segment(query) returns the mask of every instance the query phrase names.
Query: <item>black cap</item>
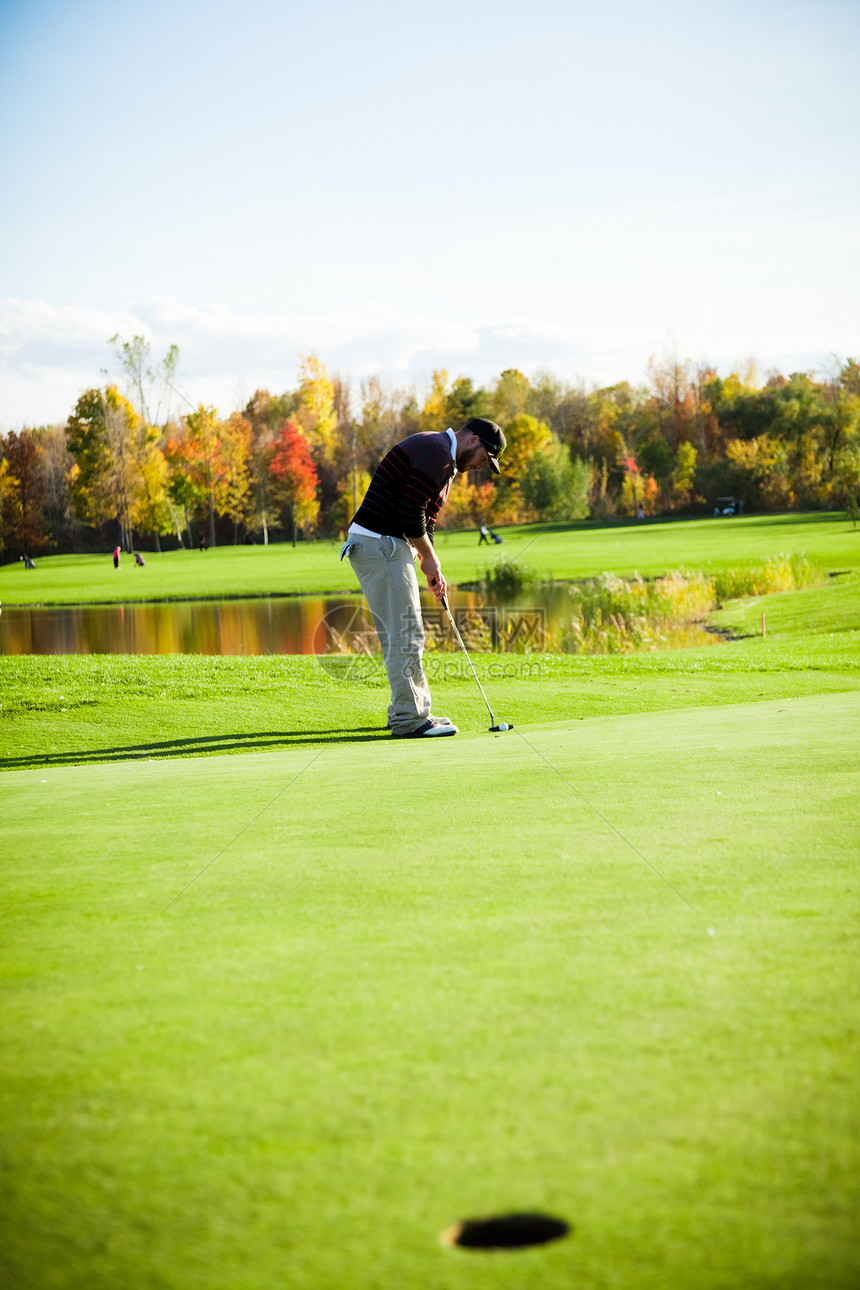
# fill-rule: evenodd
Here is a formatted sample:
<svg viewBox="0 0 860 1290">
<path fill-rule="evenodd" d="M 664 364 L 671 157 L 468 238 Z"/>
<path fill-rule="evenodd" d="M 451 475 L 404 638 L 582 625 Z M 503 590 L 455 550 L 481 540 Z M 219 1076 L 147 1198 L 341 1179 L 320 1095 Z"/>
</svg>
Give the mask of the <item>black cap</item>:
<svg viewBox="0 0 860 1290">
<path fill-rule="evenodd" d="M 506 446 L 506 438 L 500 427 L 489 419 L 479 417 L 473 418 L 466 422 L 462 429 L 466 431 L 470 431 L 476 435 L 487 450 L 490 464 L 495 473 L 501 473 L 498 458 L 504 451 Z"/>
</svg>

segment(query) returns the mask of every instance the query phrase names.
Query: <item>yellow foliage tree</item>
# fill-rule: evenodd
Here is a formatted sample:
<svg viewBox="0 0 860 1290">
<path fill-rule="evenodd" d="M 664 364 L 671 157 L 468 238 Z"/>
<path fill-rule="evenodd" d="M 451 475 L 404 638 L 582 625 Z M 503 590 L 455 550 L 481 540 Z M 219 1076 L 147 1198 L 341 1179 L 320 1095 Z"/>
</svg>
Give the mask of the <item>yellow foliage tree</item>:
<svg viewBox="0 0 860 1290">
<path fill-rule="evenodd" d="M 326 465 L 331 461 L 337 420 L 335 409 L 335 386 L 326 369 L 314 353 L 306 356 L 300 354 L 299 380 L 300 405 L 295 414 L 297 420 L 308 441 L 315 464 Z"/>
<path fill-rule="evenodd" d="M 630 470 L 625 474 L 622 484 L 620 503 L 620 508 L 623 514 L 630 516 L 637 516 L 640 505 L 644 507 L 646 493 L 645 488 L 645 482 L 638 470 Z"/>
<path fill-rule="evenodd" d="M 160 535 L 170 532 L 175 524 L 174 517 L 168 504 L 167 493 L 168 465 L 158 443 L 159 431 L 151 426 L 147 426 L 142 436 L 139 453 L 137 487 L 132 499 L 131 512 L 132 527 L 155 536 L 156 546 L 160 551 Z"/>
<path fill-rule="evenodd" d="M 726 456 L 733 467 L 736 479 L 745 486 L 744 496 L 752 495 L 754 500 L 766 510 L 789 509 L 795 501 L 788 470 L 787 451 L 783 442 L 767 435 L 762 435 L 750 440 L 731 439 L 726 446 Z"/>
<path fill-rule="evenodd" d="M 433 372 L 432 384 L 430 393 L 419 416 L 418 424 L 420 432 L 442 432 L 448 428 L 447 397 L 448 373 L 446 369 L 438 369 Z"/>
<path fill-rule="evenodd" d="M 501 374 L 491 397 L 491 416 L 507 431 L 508 427 L 517 417 L 525 412 L 531 387 L 529 380 L 523 373 L 516 369 L 506 369 Z"/>
<path fill-rule="evenodd" d="M 159 451 L 153 439 L 158 437 L 138 416 L 130 402 L 112 385 L 103 390 L 91 388 L 81 396 L 67 424 L 68 444 L 78 466 L 70 478 L 70 490 L 78 514 L 89 523 L 98 524 L 115 517 L 120 527 L 122 545 L 132 550 L 132 528 L 140 505 L 142 489 L 141 477 L 149 456 Z"/>
<path fill-rule="evenodd" d="M 244 521 L 251 506 L 251 483 L 250 462 L 252 446 L 252 426 L 240 413 L 234 412 L 223 426 L 223 438 L 226 449 L 224 513 L 231 517 L 234 527 L 234 545 L 238 540 L 239 524 Z"/>
<path fill-rule="evenodd" d="M 530 457 L 536 452 L 550 443 L 552 437 L 550 427 L 527 413 L 520 413 L 510 421 L 505 431 L 507 446 L 501 462 L 505 476 L 509 476 L 515 481 L 523 472 Z"/>
<path fill-rule="evenodd" d="M 688 501 L 693 488 L 697 458 L 697 450 L 688 440 L 679 445 L 671 480 L 672 499 L 678 504 L 683 504 Z"/>
</svg>

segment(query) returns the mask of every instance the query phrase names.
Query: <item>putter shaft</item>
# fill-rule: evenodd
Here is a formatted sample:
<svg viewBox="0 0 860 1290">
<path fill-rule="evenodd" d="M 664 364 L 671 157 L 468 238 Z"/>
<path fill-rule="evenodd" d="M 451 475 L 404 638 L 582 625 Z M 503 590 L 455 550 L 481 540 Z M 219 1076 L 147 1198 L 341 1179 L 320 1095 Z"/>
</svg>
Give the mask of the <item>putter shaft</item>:
<svg viewBox="0 0 860 1290">
<path fill-rule="evenodd" d="M 447 598 L 443 595 L 442 600 L 442 604 L 468 662 L 489 712 L 492 726 L 496 726 L 496 721 L 485 692 L 467 650 L 466 646 L 458 629 L 447 602 Z"/>
</svg>

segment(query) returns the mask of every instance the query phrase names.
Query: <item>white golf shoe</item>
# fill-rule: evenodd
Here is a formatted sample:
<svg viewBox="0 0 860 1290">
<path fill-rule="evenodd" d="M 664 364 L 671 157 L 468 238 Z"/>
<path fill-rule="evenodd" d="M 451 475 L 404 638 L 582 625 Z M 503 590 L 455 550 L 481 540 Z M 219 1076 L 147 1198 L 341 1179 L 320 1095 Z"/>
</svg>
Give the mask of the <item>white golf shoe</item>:
<svg viewBox="0 0 860 1290">
<path fill-rule="evenodd" d="M 415 730 L 401 734 L 392 731 L 392 738 L 418 738 L 448 736 L 457 734 L 459 729 L 448 720 L 445 724 L 439 719 L 431 718 Z"/>
</svg>

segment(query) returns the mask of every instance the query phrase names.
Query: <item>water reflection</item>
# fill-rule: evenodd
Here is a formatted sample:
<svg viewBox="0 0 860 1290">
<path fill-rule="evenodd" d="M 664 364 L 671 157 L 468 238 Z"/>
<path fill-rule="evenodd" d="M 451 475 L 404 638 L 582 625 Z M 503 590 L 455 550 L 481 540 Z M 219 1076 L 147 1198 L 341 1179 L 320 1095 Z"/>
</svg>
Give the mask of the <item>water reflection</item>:
<svg viewBox="0 0 860 1290">
<path fill-rule="evenodd" d="M 88 653 L 250 655 L 313 653 L 316 628 L 328 610 L 340 606 L 344 598 L 300 598 L 238 601 L 31 608 L 5 608 L 0 616 L 0 654 L 83 654 Z"/>
<path fill-rule="evenodd" d="M 377 645 L 366 604 L 360 596 L 317 597 L 39 608 L 4 608 L 0 617 L 0 654 L 185 654 L 230 655 L 311 654 L 366 650 Z M 557 646 L 570 605 L 570 594 L 566 586 L 546 586 L 529 590 L 516 599 L 497 599 L 491 604 L 479 592 L 455 591 L 450 600 L 461 630 L 475 649 L 531 650 Z M 421 596 L 430 649 L 450 646 L 451 634 L 443 614 L 428 592 Z M 717 639 L 696 625 L 690 625 L 672 645 L 710 644 Z"/>
</svg>

